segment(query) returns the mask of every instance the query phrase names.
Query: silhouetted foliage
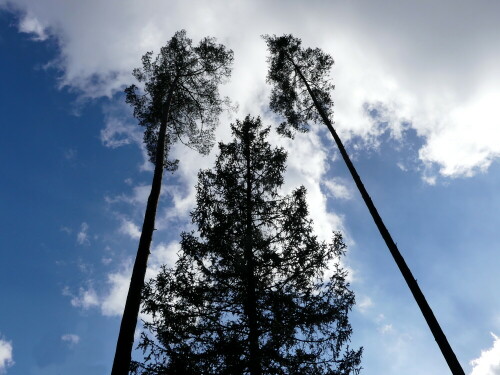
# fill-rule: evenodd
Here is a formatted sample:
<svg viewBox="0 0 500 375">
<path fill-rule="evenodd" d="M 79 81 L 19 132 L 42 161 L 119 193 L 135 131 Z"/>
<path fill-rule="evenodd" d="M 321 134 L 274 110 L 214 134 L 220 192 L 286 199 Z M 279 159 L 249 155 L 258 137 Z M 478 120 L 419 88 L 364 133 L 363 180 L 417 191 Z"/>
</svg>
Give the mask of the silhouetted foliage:
<svg viewBox="0 0 500 375">
<path fill-rule="evenodd" d="M 186 37 L 185 31 L 178 31 L 154 59 L 151 51 L 147 53 L 142 58 L 143 67 L 133 70 L 134 75 L 144 86 L 142 91 L 135 84 L 126 89 L 126 101 L 134 107 L 134 115 L 144 128 L 144 140 L 151 160 L 155 165 L 152 186 L 146 209 L 137 255 L 135 261 L 115 353 L 112 375 L 127 375 L 129 371 L 134 336 L 141 300 L 141 296 L 155 223 L 156 210 L 161 190 L 162 177 L 164 169 L 174 171 L 177 165 L 177 160 L 168 160 L 169 146 L 178 140 L 206 154 L 213 144 L 214 130 L 219 116 L 228 100 L 221 99 L 218 90 L 219 84 L 230 75 L 233 53 L 222 45 L 216 44 L 214 39 L 208 38 L 201 40 L 198 46 L 192 46 L 192 41 Z"/>
<path fill-rule="evenodd" d="M 134 68 L 133 75 L 144 86 L 142 91 L 134 84 L 125 89 L 126 101 L 134 107 L 134 116 L 139 120 L 139 124 L 145 128 L 144 139 L 151 160 L 154 164 L 159 128 L 162 120 L 168 115 L 167 126 L 166 147 L 178 140 L 205 154 L 211 149 L 214 139 L 213 133 L 224 105 L 229 105 L 229 99 L 220 97 L 217 86 L 230 76 L 233 53 L 220 44 L 216 44 L 214 38 L 205 38 L 196 46 L 192 46 L 192 40 L 186 37 L 186 32 L 183 30 L 176 33 L 166 46 L 162 47 L 159 54 L 153 59 L 153 52 L 146 53 L 142 58 L 142 68 Z M 173 94 L 168 110 L 165 105 L 170 90 Z M 166 161 L 166 168 L 175 168 L 176 161 Z"/>
<path fill-rule="evenodd" d="M 362 350 L 350 350 L 348 343 L 352 331 L 347 316 L 355 301 L 346 281 L 346 272 L 338 263 L 345 250 L 341 234 L 335 232 L 331 243 L 320 242 L 314 234 L 305 199 L 306 190 L 302 186 L 286 196 L 279 195 L 285 169 L 286 153 L 282 148 L 272 148 L 266 139 L 270 130 L 262 126 L 260 119 L 248 117 L 232 125 L 233 142 L 219 145 L 220 152 L 213 169 L 200 172 L 197 187 L 197 206 L 191 215 L 197 231 L 182 234 L 181 248 L 174 268 L 164 267 L 158 276 L 145 286 L 143 311 L 152 316 L 152 321 L 144 323 L 149 332 L 142 335 L 140 346 L 145 352 L 145 363 L 135 363 L 135 374 L 311 374 L 349 374 L 358 372 Z M 332 276 L 324 275 L 328 268 Z"/>
<path fill-rule="evenodd" d="M 270 102 L 270 109 L 281 115 L 287 120 L 279 125 L 278 131 L 286 136 L 293 137 L 293 129 L 303 132 L 308 131 L 308 121 L 323 121 L 319 113 L 304 81 L 306 80 L 318 103 L 327 116 L 331 116 L 333 104 L 330 93 L 334 88 L 329 76 L 330 70 L 333 64 L 333 59 L 318 48 L 310 48 L 302 49 L 301 40 L 290 35 L 285 35 L 280 37 L 264 36 L 270 53 L 268 60 L 269 66 L 267 81 L 273 85 Z"/>
<path fill-rule="evenodd" d="M 318 48 L 314 49 L 301 47 L 301 40 L 290 35 L 279 36 L 264 36 L 270 55 L 268 59 L 269 67 L 267 79 L 273 85 L 270 106 L 272 110 L 283 116 L 287 121 L 282 123 L 278 129 L 282 134 L 292 137 L 294 129 L 300 131 L 308 131 L 307 121 L 313 121 L 323 123 L 329 130 L 336 143 L 343 158 L 378 229 L 416 301 L 445 359 L 454 375 L 461 375 L 465 374 L 450 345 L 422 292 L 371 199 L 345 149 L 342 142 L 330 120 L 333 104 L 330 93 L 335 86 L 329 81 L 329 73 L 334 60 Z"/>
</svg>

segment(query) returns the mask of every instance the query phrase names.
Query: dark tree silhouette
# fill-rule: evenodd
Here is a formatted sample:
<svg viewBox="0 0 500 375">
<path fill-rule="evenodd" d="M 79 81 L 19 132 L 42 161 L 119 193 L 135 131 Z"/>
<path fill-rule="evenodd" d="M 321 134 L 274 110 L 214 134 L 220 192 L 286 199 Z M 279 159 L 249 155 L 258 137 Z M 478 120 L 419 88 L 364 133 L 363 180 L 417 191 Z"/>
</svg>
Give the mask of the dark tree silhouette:
<svg viewBox="0 0 500 375">
<path fill-rule="evenodd" d="M 264 36 L 270 54 L 269 61 L 268 82 L 273 85 L 270 103 L 271 109 L 285 118 L 287 122 L 283 122 L 278 129 L 283 135 L 292 136 L 294 130 L 304 132 L 308 130 L 308 121 L 324 123 L 332 135 L 347 166 L 376 225 L 413 295 L 452 373 L 456 375 L 464 375 L 464 372 L 423 294 L 380 216 L 361 180 L 329 118 L 332 114 L 333 103 L 330 94 L 334 87 L 329 78 L 330 70 L 333 64 L 333 59 L 318 48 L 302 48 L 301 40 L 290 35 L 279 36 Z"/>
<path fill-rule="evenodd" d="M 112 375 L 124 375 L 129 373 L 134 336 L 141 301 L 141 297 L 153 233 L 157 206 L 160 194 L 164 168 L 171 171 L 176 169 L 177 161 L 168 160 L 168 151 L 171 144 L 178 141 L 196 149 L 202 153 L 207 153 L 212 146 L 214 137 L 213 133 L 219 116 L 228 100 L 220 97 L 217 86 L 230 75 L 233 53 L 210 38 L 205 38 L 196 46 L 192 46 L 192 41 L 186 37 L 185 31 L 178 31 L 154 59 L 151 51 L 142 57 L 142 68 L 134 69 L 133 74 L 137 80 L 145 86 L 141 90 L 133 84 L 125 90 L 127 103 L 133 105 L 135 117 L 144 128 L 144 139 L 151 161 L 155 166 L 150 196 L 148 200 L 140 239 L 118 338 L 112 371 Z"/>
<path fill-rule="evenodd" d="M 214 169 L 200 172 L 197 188 L 197 207 L 191 214 L 198 231 L 182 234 L 181 249 L 175 267 L 162 269 L 161 273 L 145 287 L 143 311 L 152 316 L 152 321 L 144 324 L 150 333 L 143 334 L 139 345 L 145 352 L 145 363 L 135 363 L 135 374 L 203 374 L 210 375 L 267 374 L 348 375 L 359 371 L 361 352 L 350 349 L 348 343 L 351 333 L 348 314 L 354 303 L 354 296 L 345 280 L 346 273 L 337 262 L 346 250 L 340 233 L 334 233 L 332 243 L 320 242 L 313 233 L 312 222 L 309 218 L 303 186 L 287 196 L 281 196 L 278 191 L 283 182 L 286 154 L 282 148 L 272 148 L 266 139 L 270 129 L 262 126 L 260 119 L 247 118 L 232 125 L 233 142 L 219 145 L 220 151 Z M 331 277 L 325 277 L 325 271 L 330 266 Z"/>
</svg>

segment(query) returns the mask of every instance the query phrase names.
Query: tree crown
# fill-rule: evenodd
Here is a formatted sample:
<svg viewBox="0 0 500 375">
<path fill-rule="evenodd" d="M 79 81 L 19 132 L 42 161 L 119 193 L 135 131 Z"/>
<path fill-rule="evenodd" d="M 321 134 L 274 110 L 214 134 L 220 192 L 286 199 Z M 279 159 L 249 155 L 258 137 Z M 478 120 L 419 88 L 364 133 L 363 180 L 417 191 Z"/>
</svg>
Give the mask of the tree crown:
<svg viewBox="0 0 500 375">
<path fill-rule="evenodd" d="M 220 153 L 213 169 L 200 172 L 197 188 L 197 206 L 192 214 L 193 223 L 199 228 L 197 232 L 183 233 L 178 261 L 173 268 L 166 268 L 144 289 L 144 311 L 153 315 L 153 321 L 145 325 L 154 336 L 143 335 L 140 347 L 147 353 L 145 363 L 136 365 L 136 372 L 144 374 L 248 374 L 251 360 L 249 299 L 252 295 L 248 281 L 249 272 L 255 279 L 253 299 L 256 309 L 259 362 L 263 374 L 348 375 L 358 370 L 362 350 L 353 351 L 348 345 L 351 329 L 347 315 L 354 303 L 354 294 L 349 290 L 345 272 L 337 261 L 346 250 L 340 233 L 334 233 L 332 243 L 320 242 L 314 234 L 305 199 L 306 191 L 302 186 L 285 197 L 279 193 L 287 155 L 282 148 L 272 148 L 266 139 L 270 129 L 263 127 L 260 120 L 248 116 L 243 122 L 237 121 L 232 127 L 234 139 L 231 143 L 219 145 Z M 324 275 L 328 266 L 332 272 L 331 278 Z"/>
<path fill-rule="evenodd" d="M 134 85 L 125 88 L 126 102 L 134 107 L 134 116 L 138 119 L 141 126 L 145 127 L 144 138 L 150 159 L 154 163 L 159 128 L 162 121 L 166 122 L 167 128 L 165 143 L 167 151 L 172 143 L 179 141 L 205 154 L 208 153 L 214 141 L 214 131 L 219 117 L 225 106 L 230 104 L 229 99 L 220 97 L 218 86 L 230 76 L 233 57 L 233 52 L 209 37 L 202 39 L 197 46 L 193 46 L 191 39 L 187 38 L 185 30 L 177 31 L 165 46 L 161 48 L 160 52 L 155 58 L 150 51 L 142 57 L 142 68 L 133 69 L 133 75 L 142 85 L 142 89 Z M 176 163 L 165 160 L 167 168 L 174 168 Z"/>
<path fill-rule="evenodd" d="M 303 79 L 307 82 L 321 107 L 327 115 L 331 115 L 333 110 L 333 102 L 331 98 L 331 91 L 335 88 L 329 77 L 331 68 L 334 62 L 331 56 L 325 53 L 320 48 L 302 48 L 301 40 L 290 35 L 276 36 L 264 35 L 265 40 L 270 54 L 268 58 L 269 68 L 267 78 L 268 83 L 272 84 L 272 89 L 270 101 L 270 108 L 284 117 L 286 121 L 281 123 L 278 128 L 278 132 L 292 138 L 294 131 L 306 132 L 309 128 L 307 122 L 320 120 L 320 116 L 308 91 Z"/>
</svg>

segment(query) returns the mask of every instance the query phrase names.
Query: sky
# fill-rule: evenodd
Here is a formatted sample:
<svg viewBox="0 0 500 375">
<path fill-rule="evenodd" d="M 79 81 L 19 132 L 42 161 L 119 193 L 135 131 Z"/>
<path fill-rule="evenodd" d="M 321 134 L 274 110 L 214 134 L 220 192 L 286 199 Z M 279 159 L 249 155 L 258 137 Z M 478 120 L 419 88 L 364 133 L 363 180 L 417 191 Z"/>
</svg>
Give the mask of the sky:
<svg viewBox="0 0 500 375">
<path fill-rule="evenodd" d="M 141 131 L 124 100 L 123 88 L 135 82 L 131 73 L 147 50 L 157 52 L 177 30 L 185 29 L 194 42 L 211 35 L 235 52 L 233 75 L 221 91 L 239 105 L 236 113 L 222 115 L 216 134 L 217 142 L 230 140 L 229 124 L 249 113 L 274 127 L 281 120 L 267 109 L 270 89 L 266 82 L 266 48 L 261 34 L 291 34 L 302 39 L 304 46 L 319 47 L 334 57 L 334 123 L 367 188 L 433 310 L 467 375 L 500 375 L 500 302 L 496 288 L 499 284 L 500 168 L 500 2 L 484 0 L 396 1 L 341 0 L 329 1 L 225 1 L 93 0 L 82 2 L 55 0 L 0 0 L 0 171 L 0 372 L 12 375 L 109 374 L 153 169 L 145 157 Z M 342 230 L 349 246 L 345 262 L 358 303 L 351 313 L 353 347 L 364 346 L 362 374 L 449 374 L 446 364 L 422 316 L 367 211 L 335 147 L 322 125 L 311 124 L 311 131 L 291 141 L 272 135 L 273 144 L 285 146 L 289 153 L 284 193 L 304 184 L 308 191 L 308 203 L 318 237 L 328 240 L 332 230 Z M 174 263 L 180 232 L 191 228 L 189 212 L 194 208 L 197 171 L 213 166 L 217 147 L 205 158 L 177 144 L 171 152 L 180 159 L 179 171 L 165 176 L 147 277 L 154 277 L 161 265 Z"/>
</svg>

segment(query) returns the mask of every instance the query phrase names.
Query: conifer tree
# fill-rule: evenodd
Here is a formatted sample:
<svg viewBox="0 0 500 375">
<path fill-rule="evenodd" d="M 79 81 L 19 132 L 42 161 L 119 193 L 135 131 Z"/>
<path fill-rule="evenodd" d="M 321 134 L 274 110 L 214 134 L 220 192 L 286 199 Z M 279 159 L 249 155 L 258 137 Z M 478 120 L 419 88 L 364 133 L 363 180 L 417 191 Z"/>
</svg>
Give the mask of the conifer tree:
<svg viewBox="0 0 500 375">
<path fill-rule="evenodd" d="M 208 375 L 271 374 L 346 375 L 359 372 L 361 350 L 351 350 L 348 344 L 352 330 L 348 320 L 348 314 L 356 300 L 346 281 L 346 272 L 338 263 L 345 250 L 341 234 L 335 232 L 330 243 L 320 242 L 313 232 L 313 222 L 309 219 L 304 186 L 285 196 L 279 194 L 285 168 L 286 154 L 282 148 L 272 148 L 266 139 L 270 130 L 262 126 L 261 119 L 248 117 L 232 125 L 233 142 L 219 145 L 220 153 L 212 170 L 200 171 L 197 188 L 197 205 L 191 215 L 197 231 L 182 234 L 178 260 L 173 268 L 164 267 L 158 276 L 147 284 L 144 291 L 144 312 L 151 315 L 152 321 L 145 323 L 148 333 L 143 333 L 139 347 L 145 352 L 145 362 L 135 364 L 134 374 L 204 374 Z M 328 268 L 332 276 L 324 274 Z"/>
<path fill-rule="evenodd" d="M 202 153 L 208 153 L 213 143 L 215 126 L 227 100 L 220 97 L 218 90 L 219 84 L 230 75 L 233 53 L 222 45 L 216 43 L 213 38 L 203 38 L 196 47 L 183 30 L 176 33 L 154 59 L 152 51 L 147 53 L 142 57 L 142 68 L 134 69 L 133 74 L 143 86 L 142 90 L 133 84 L 125 90 L 127 103 L 134 107 L 134 115 L 144 129 L 144 140 L 151 162 L 155 165 L 151 191 L 147 203 L 141 235 L 119 333 L 112 371 L 112 375 L 127 375 L 129 371 L 135 331 L 141 300 L 141 296 L 155 223 L 156 212 L 161 190 L 162 179 L 164 169 L 175 171 L 178 161 L 169 160 L 168 153 L 170 146 L 177 141 L 184 143 Z"/>
<path fill-rule="evenodd" d="M 271 109 L 284 117 L 286 121 L 280 124 L 277 131 L 292 138 L 294 131 L 308 132 L 308 122 L 314 122 L 323 123 L 329 130 L 376 225 L 404 278 L 422 313 L 453 375 L 465 375 L 459 362 L 422 292 L 371 199 L 330 120 L 333 110 L 333 102 L 331 98 L 331 91 L 335 88 L 329 79 L 330 70 L 333 64 L 333 58 L 318 48 L 302 48 L 301 40 L 290 35 L 279 36 L 264 36 L 270 54 L 267 81 L 273 85 L 270 102 Z"/>
</svg>

